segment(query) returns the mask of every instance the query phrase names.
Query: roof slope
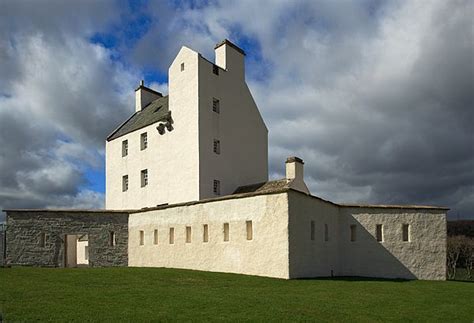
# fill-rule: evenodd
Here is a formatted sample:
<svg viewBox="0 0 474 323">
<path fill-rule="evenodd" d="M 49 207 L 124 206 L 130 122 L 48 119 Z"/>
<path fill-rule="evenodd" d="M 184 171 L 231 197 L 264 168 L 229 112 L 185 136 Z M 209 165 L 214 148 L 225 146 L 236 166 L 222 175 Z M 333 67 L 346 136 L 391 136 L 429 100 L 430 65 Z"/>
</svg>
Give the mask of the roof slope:
<svg viewBox="0 0 474 323">
<path fill-rule="evenodd" d="M 253 193 L 268 193 L 276 191 L 279 191 L 290 188 L 289 184 L 291 184 L 285 179 L 279 179 L 281 180 L 277 180 L 242 186 L 238 187 L 233 193 L 234 194 Z"/>
<path fill-rule="evenodd" d="M 157 99 L 153 101 L 145 107 L 140 111 L 135 113 L 124 123 L 115 130 L 107 139 L 107 141 L 111 141 L 124 135 L 139 129 L 143 128 L 166 118 L 170 114 L 168 103 L 168 96 L 164 96 Z"/>
</svg>

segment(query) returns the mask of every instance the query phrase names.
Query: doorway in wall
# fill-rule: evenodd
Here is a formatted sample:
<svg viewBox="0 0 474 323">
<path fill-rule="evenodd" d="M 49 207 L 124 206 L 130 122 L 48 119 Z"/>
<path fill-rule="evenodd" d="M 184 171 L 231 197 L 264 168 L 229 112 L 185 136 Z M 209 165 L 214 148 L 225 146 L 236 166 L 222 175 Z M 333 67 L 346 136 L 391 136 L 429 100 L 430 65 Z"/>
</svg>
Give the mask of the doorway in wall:
<svg viewBox="0 0 474 323">
<path fill-rule="evenodd" d="M 65 267 L 85 267 L 89 266 L 89 253 L 88 234 L 75 234 L 69 235 L 69 234 L 65 236 Z"/>
</svg>

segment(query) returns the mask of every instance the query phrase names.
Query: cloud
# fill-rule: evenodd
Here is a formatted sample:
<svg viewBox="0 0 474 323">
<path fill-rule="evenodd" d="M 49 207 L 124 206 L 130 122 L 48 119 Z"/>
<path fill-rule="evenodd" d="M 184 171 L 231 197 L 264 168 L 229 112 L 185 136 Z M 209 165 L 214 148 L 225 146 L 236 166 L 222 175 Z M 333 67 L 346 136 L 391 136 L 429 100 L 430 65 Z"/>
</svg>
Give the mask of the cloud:
<svg viewBox="0 0 474 323">
<path fill-rule="evenodd" d="M 304 159 L 306 179 L 313 194 L 340 202 L 397 203 L 446 205 L 462 216 L 473 216 L 474 202 L 474 108 L 474 82 L 472 1 L 379 1 L 367 0 L 354 2 L 314 1 L 218 1 L 178 3 L 151 0 L 142 6 L 129 6 L 124 2 L 105 1 L 83 4 L 76 2 L 49 2 L 36 11 L 23 2 L 6 1 L 0 5 L 0 170 L 0 206 L 32 206 L 99 205 L 101 195 L 84 189 L 84 167 L 99 167 L 103 159 L 103 141 L 107 133 L 127 117 L 133 106 L 131 91 L 144 67 L 163 76 L 181 45 L 187 45 L 213 60 L 213 45 L 224 38 L 230 38 L 247 49 L 247 80 L 269 129 L 269 152 L 270 174 L 272 178 L 282 177 L 285 157 L 296 154 Z M 91 36 L 102 31 L 115 39 L 114 47 L 90 43 Z M 166 93 L 166 84 L 161 81 L 152 83 L 154 87 Z M 42 190 L 41 183 L 49 184 Z"/>
<path fill-rule="evenodd" d="M 259 60 L 247 62 L 248 81 L 270 130 L 270 173 L 272 178 L 283 177 L 283 162 L 286 156 L 295 154 L 305 158 L 307 180 L 314 194 L 340 202 L 398 203 L 446 205 L 466 216 L 471 215 L 474 190 L 474 143 L 473 92 L 474 85 L 472 1 L 337 2 L 329 1 L 267 2 L 243 1 L 237 2 L 217 1 L 208 6 L 181 6 L 179 14 L 172 15 L 149 30 L 142 41 L 150 46 L 145 50 L 149 55 L 136 53 L 144 50 L 141 44 L 134 49 L 138 58 L 153 60 L 156 52 L 166 52 L 166 48 L 174 48 L 161 58 L 167 65 L 180 42 L 189 45 L 212 59 L 212 44 L 226 36 L 243 45 L 250 38 L 257 44 Z"/>
<path fill-rule="evenodd" d="M 103 207 L 103 194 L 85 189 L 85 173 L 87 169 L 103 169 L 104 141 L 106 136 L 132 112 L 133 98 L 130 90 L 139 78 L 134 69 L 112 59 L 113 51 L 88 41 L 90 35 L 112 21 L 114 9 L 106 10 L 105 3 L 79 6 L 61 1 L 47 3 L 34 11 L 24 2 L 3 2 L 0 6 L 0 183 L 0 208 L 49 207 Z"/>
</svg>

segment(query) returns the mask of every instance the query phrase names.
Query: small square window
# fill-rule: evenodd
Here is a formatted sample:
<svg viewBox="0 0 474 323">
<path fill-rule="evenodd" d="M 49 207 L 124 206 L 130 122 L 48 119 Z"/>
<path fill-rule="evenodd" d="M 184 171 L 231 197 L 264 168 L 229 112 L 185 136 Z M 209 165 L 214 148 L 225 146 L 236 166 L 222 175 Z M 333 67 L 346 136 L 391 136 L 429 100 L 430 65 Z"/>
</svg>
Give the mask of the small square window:
<svg viewBox="0 0 474 323">
<path fill-rule="evenodd" d="M 154 244 L 157 245 L 158 243 L 158 231 L 156 228 L 154 231 Z"/>
<path fill-rule="evenodd" d="M 184 71 L 185 67 L 185 64 L 183 63 L 181 63 L 181 71 Z"/>
<path fill-rule="evenodd" d="M 220 154 L 220 140 L 214 139 L 213 148 L 213 152 L 217 154 Z"/>
<path fill-rule="evenodd" d="M 229 241 L 229 223 L 224 223 L 223 227 L 224 233 L 224 241 Z"/>
<path fill-rule="evenodd" d="M 402 240 L 405 242 L 409 242 L 410 240 L 410 225 L 408 224 L 403 224 L 402 227 Z"/>
<path fill-rule="evenodd" d="M 147 148 L 148 144 L 147 137 L 147 133 L 145 132 L 146 133 L 142 133 L 140 137 L 141 137 L 140 140 L 140 144 L 141 150 L 143 150 Z"/>
<path fill-rule="evenodd" d="M 246 221 L 246 230 L 247 240 L 252 240 L 253 238 L 253 228 L 252 221 Z"/>
<path fill-rule="evenodd" d="M 213 106 L 213 111 L 217 113 L 220 113 L 220 101 L 218 99 L 214 98 L 213 99 L 213 103 L 212 108 Z"/>
<path fill-rule="evenodd" d="M 354 242 L 354 240 L 355 242 L 357 237 L 356 234 L 357 234 L 356 229 L 356 225 L 350 225 L 350 241 Z"/>
<path fill-rule="evenodd" d="M 128 140 L 124 140 L 123 142 L 122 140 L 122 157 L 124 157 L 128 155 Z"/>
<path fill-rule="evenodd" d="M 190 226 L 186 226 L 186 243 L 191 243 L 191 228 Z"/>
<path fill-rule="evenodd" d="M 169 230 L 169 244 L 174 244 L 174 229 L 172 226 Z"/>
<path fill-rule="evenodd" d="M 209 240 L 209 233 L 208 224 L 204 224 L 203 227 L 203 242 L 208 242 Z"/>
<path fill-rule="evenodd" d="M 111 231 L 110 233 L 109 231 L 109 246 L 116 246 L 116 237 L 115 232 Z"/>
<path fill-rule="evenodd" d="M 141 171 L 141 187 L 144 187 L 148 185 L 148 171 L 146 169 Z"/>
<path fill-rule="evenodd" d="M 213 183 L 213 191 L 215 195 L 220 195 L 220 181 L 218 180 L 214 180 Z"/>
<path fill-rule="evenodd" d="M 128 179 L 128 175 L 124 175 L 123 177 L 122 175 L 122 190 L 123 192 L 128 191 L 129 182 Z"/>
<path fill-rule="evenodd" d="M 217 65 L 213 64 L 213 72 L 215 75 L 219 75 L 219 67 Z"/>
<path fill-rule="evenodd" d="M 39 239 L 39 246 L 41 247 L 45 247 L 46 245 L 46 233 L 41 233 Z"/>
<path fill-rule="evenodd" d="M 376 240 L 379 242 L 383 242 L 383 225 L 381 224 L 377 224 L 376 227 Z"/>
</svg>

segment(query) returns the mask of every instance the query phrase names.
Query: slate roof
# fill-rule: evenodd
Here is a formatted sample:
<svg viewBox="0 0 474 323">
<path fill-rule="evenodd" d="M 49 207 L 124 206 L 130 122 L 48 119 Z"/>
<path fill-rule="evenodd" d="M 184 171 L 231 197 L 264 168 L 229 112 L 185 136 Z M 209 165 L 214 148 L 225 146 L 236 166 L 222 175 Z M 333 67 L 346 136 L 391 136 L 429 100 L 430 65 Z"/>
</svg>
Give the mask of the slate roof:
<svg viewBox="0 0 474 323">
<path fill-rule="evenodd" d="M 116 129 L 107 139 L 108 142 L 112 140 L 139 129 L 143 128 L 166 118 L 170 113 L 168 103 L 168 96 L 164 96 L 157 99 L 153 101 L 139 112 L 135 112 L 130 118 Z"/>
<path fill-rule="evenodd" d="M 242 186 L 238 187 L 233 193 L 234 194 L 253 193 L 267 193 L 279 191 L 290 188 L 289 186 L 290 182 L 289 182 L 285 179 L 279 179 L 281 180 L 277 180 Z"/>
</svg>

